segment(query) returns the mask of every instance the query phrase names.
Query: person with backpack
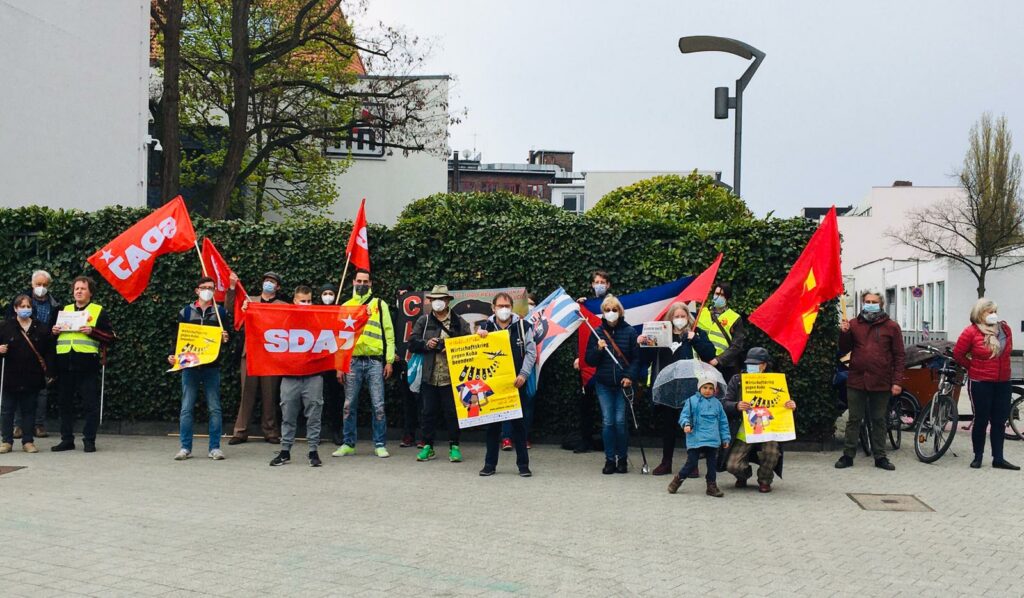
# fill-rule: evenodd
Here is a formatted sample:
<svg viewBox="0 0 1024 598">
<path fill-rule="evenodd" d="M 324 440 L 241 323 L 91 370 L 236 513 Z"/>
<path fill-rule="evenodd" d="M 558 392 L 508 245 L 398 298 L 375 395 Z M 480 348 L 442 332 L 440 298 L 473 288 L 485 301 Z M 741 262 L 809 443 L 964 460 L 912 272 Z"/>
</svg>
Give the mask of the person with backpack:
<svg viewBox="0 0 1024 598">
<path fill-rule="evenodd" d="M 193 440 L 193 412 L 202 386 L 206 401 L 209 420 L 208 428 L 209 434 L 208 457 L 213 460 L 223 460 L 225 456 L 221 448 L 222 424 L 222 410 L 220 397 L 221 365 L 229 338 L 227 310 L 213 302 L 216 283 L 212 277 L 204 276 L 198 280 L 195 289 L 197 300 L 182 307 L 178 315 L 178 322 L 206 326 L 222 326 L 220 352 L 213 362 L 181 370 L 182 399 L 179 420 L 179 432 L 180 448 L 174 459 L 180 461 L 192 458 Z M 176 357 L 173 353 L 168 356 L 168 362 L 174 366 Z"/>
<path fill-rule="evenodd" d="M 364 385 L 368 387 L 372 409 L 372 432 L 375 456 L 386 459 L 390 455 L 386 447 L 386 434 L 387 430 L 384 381 L 391 377 L 395 358 L 395 342 L 394 329 L 388 304 L 381 299 L 373 296 L 370 272 L 361 268 L 356 270 L 353 285 L 353 297 L 345 302 L 343 306 L 366 306 L 369 318 L 354 348 L 350 371 L 341 379 L 345 390 L 345 399 L 343 409 L 343 443 L 332 455 L 338 457 L 354 455 L 357 437 L 357 416 L 360 391 Z"/>
</svg>

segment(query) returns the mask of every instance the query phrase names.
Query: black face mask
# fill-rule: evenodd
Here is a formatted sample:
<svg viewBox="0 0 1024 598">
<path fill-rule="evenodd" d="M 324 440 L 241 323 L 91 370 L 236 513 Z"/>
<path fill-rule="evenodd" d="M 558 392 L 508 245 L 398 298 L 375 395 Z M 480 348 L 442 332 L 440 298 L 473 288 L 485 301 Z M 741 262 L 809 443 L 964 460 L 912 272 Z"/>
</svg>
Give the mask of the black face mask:
<svg viewBox="0 0 1024 598">
<path fill-rule="evenodd" d="M 369 291 L 371 285 L 365 284 L 356 284 L 353 286 L 355 294 L 361 296 L 366 295 Z"/>
</svg>

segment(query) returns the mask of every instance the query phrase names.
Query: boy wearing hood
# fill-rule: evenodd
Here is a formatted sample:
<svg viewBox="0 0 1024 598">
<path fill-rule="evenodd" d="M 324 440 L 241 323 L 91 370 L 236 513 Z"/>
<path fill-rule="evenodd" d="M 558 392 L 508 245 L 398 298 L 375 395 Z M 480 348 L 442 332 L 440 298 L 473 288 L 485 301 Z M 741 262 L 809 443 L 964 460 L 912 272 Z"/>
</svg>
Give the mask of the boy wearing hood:
<svg viewBox="0 0 1024 598">
<path fill-rule="evenodd" d="M 518 374 L 514 384 L 519 391 L 521 404 L 526 400 L 524 386 L 537 362 L 537 352 L 532 326 L 512 311 L 513 301 L 511 295 L 505 292 L 499 292 L 492 301 L 493 315 L 483 322 L 478 331 L 479 337 L 484 338 L 491 332 L 509 331 L 514 365 Z M 529 468 L 529 455 L 526 443 L 526 432 L 523 418 L 509 420 L 512 443 L 515 449 L 520 477 L 529 477 L 533 474 Z M 502 428 L 502 421 L 488 424 L 486 434 L 486 453 L 484 467 L 479 473 L 480 476 L 489 476 L 495 473 L 499 455 L 499 444 Z"/>
<path fill-rule="evenodd" d="M 698 392 L 686 400 L 682 408 L 679 423 L 686 435 L 687 461 L 680 471 L 674 476 L 668 486 L 668 492 L 675 494 L 683 482 L 697 466 L 699 457 L 703 453 L 706 460 L 706 495 L 722 498 L 723 494 L 716 484 L 718 448 L 728 449 L 730 445 L 729 425 L 721 401 L 716 397 L 717 385 L 714 379 L 702 374 L 697 380 Z"/>
</svg>

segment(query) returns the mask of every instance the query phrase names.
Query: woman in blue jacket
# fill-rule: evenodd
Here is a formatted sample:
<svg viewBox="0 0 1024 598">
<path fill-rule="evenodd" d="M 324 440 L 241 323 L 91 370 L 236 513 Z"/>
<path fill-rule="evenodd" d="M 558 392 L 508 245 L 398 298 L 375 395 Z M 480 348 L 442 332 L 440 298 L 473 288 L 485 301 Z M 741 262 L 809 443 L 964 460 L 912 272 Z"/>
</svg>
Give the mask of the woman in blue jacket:
<svg viewBox="0 0 1024 598">
<path fill-rule="evenodd" d="M 627 459 L 626 392 L 631 393 L 636 380 L 639 357 L 636 332 L 624 319 L 624 309 L 620 301 L 612 295 L 607 295 L 601 305 L 603 322 L 589 340 L 585 357 L 587 362 L 595 366 L 594 385 L 601 409 L 603 422 L 602 433 L 606 459 L 602 474 L 624 473 L 628 471 Z"/>
<path fill-rule="evenodd" d="M 643 372 L 650 366 L 649 385 L 653 385 L 660 371 L 676 361 L 687 359 L 699 359 L 706 362 L 716 357 L 716 350 L 704 331 L 693 325 L 693 320 L 684 303 L 675 301 L 667 310 L 662 320 L 672 322 L 672 347 L 653 347 L 645 346 L 647 339 L 641 335 L 638 339 L 642 361 L 639 372 Z M 679 431 L 678 422 L 681 410 L 666 405 L 654 404 L 654 418 L 662 436 L 663 457 L 660 464 L 651 473 L 656 476 L 670 474 L 672 470 L 673 456 Z M 700 474 L 695 469 L 694 477 Z"/>
</svg>

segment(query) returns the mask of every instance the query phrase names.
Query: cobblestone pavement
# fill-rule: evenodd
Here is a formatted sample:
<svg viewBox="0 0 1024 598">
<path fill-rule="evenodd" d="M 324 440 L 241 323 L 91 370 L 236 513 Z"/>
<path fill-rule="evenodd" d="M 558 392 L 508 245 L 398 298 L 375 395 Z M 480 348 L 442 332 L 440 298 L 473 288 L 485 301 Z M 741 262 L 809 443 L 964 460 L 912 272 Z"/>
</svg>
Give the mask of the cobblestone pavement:
<svg viewBox="0 0 1024 598">
<path fill-rule="evenodd" d="M 1024 477 L 1018 472 L 969 468 L 969 434 L 959 433 L 952 453 L 933 465 L 918 464 L 908 443 L 892 456 L 897 472 L 877 470 L 862 455 L 848 471 L 832 469 L 837 453 L 788 453 L 784 478 L 770 495 L 733 488 L 729 474 L 721 476 L 725 499 L 705 497 L 702 480 L 688 480 L 677 495 L 666 494 L 667 477 L 600 474 L 602 454 L 574 455 L 549 445 L 531 450 L 534 478 L 516 477 L 513 454 L 503 453 L 497 476 L 479 478 L 483 446 L 463 445 L 467 463 L 414 462 L 414 449 L 392 448 L 393 458 L 378 460 L 362 442 L 355 457 L 328 458 L 321 469 L 311 469 L 302 457 L 281 468 L 268 467 L 274 448 L 260 442 L 226 448 L 228 460 L 174 462 L 175 438 L 100 436 L 98 453 L 50 453 L 53 438 L 39 442 L 42 453 L 0 455 L 0 464 L 27 468 L 0 476 L 0 596 L 264 596 L 549 595 L 895 596 L 904 594 L 1023 595 L 1019 572 L 1024 556 L 1024 519 L 1021 510 Z M 935 512 L 874 512 L 862 510 L 846 493 L 915 494 Z M 1024 442 L 1007 442 L 1007 459 L 1024 464 Z M 293 454 L 304 457 L 305 446 L 299 443 Z"/>
</svg>

